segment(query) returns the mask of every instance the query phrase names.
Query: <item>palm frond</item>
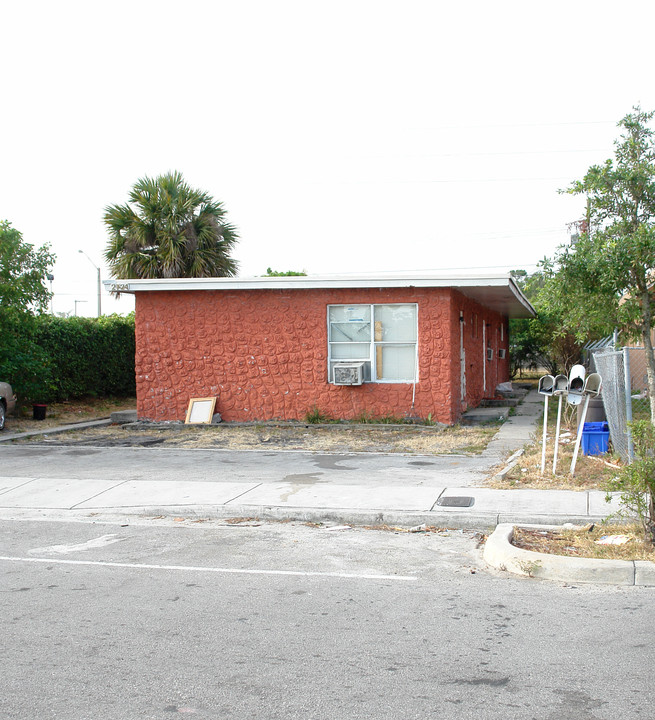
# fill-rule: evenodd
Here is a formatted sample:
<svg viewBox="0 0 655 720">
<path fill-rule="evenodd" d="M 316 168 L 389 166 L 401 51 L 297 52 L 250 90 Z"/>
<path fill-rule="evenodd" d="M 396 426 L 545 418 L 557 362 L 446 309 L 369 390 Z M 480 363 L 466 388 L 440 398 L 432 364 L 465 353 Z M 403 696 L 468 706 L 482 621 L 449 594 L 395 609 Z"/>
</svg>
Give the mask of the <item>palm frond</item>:
<svg viewBox="0 0 655 720">
<path fill-rule="evenodd" d="M 237 263 L 229 255 L 238 240 L 238 233 L 235 227 L 225 220 L 226 212 L 222 204 L 203 191 L 192 188 L 185 182 L 180 172 L 172 171 L 154 178 L 145 176 L 136 182 L 129 194 L 129 203 L 124 205 L 112 205 L 105 208 L 104 221 L 110 235 L 104 255 L 115 277 L 132 278 L 233 276 L 237 270 Z"/>
</svg>

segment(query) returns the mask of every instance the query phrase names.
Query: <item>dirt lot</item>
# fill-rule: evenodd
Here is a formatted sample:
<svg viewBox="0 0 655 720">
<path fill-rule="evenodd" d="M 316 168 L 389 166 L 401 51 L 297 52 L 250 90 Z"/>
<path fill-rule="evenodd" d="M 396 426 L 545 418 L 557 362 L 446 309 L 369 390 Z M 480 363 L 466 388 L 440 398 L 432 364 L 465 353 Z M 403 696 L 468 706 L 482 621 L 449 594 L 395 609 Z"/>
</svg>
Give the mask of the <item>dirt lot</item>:
<svg viewBox="0 0 655 720">
<path fill-rule="evenodd" d="M 46 428 L 43 436 L 36 438 L 25 438 L 24 442 L 46 441 L 50 444 L 67 444 L 113 446 L 158 446 L 184 448 L 205 448 L 292 450 L 339 452 L 369 452 L 431 454 L 475 454 L 484 449 L 497 430 L 497 426 L 489 427 L 466 427 L 444 428 L 439 427 L 370 425 L 360 424 L 339 425 L 283 424 L 232 425 L 227 423 L 209 426 L 187 426 L 175 423 L 135 423 L 74 431 L 48 437 Z"/>
</svg>

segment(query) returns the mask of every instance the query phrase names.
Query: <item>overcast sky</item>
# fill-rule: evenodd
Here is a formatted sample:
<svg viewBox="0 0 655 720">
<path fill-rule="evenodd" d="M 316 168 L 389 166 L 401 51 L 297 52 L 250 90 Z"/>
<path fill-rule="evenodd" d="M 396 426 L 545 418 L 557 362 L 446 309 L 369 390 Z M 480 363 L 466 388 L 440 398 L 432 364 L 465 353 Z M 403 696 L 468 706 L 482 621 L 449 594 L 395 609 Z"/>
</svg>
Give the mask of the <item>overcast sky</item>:
<svg viewBox="0 0 655 720">
<path fill-rule="evenodd" d="M 105 205 L 124 202 L 136 179 L 179 169 L 189 183 L 222 201 L 242 237 L 235 253 L 242 276 L 265 274 L 266 268 L 305 270 L 310 274 L 410 270 L 497 272 L 519 267 L 529 269 L 568 238 L 567 224 L 582 217 L 585 201 L 556 192 L 612 154 L 617 122 L 636 104 L 655 110 L 652 39 L 655 5 L 652 0 L 517 2 L 310 1 L 187 1 L 40 2 L 0 0 L 0 72 L 2 76 L 0 211 L 34 246 L 49 242 L 56 254 L 54 311 L 96 314 L 96 271 L 81 249 L 109 276 L 102 259 L 108 237 L 102 220 Z M 103 294 L 103 312 L 130 311 L 130 296 L 117 303 Z"/>
</svg>

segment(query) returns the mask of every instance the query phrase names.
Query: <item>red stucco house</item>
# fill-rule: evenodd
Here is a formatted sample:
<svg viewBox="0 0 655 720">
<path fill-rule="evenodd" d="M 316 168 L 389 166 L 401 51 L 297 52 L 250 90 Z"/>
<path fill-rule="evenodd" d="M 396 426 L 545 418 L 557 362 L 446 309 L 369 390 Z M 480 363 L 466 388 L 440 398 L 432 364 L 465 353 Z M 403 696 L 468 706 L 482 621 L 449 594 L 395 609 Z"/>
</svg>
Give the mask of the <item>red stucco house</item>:
<svg viewBox="0 0 655 720">
<path fill-rule="evenodd" d="M 184 420 L 190 398 L 217 397 L 216 408 L 225 421 L 301 419 L 313 408 L 333 418 L 351 419 L 361 415 L 431 418 L 449 425 L 457 421 L 463 411 L 494 395 L 497 384 L 509 380 L 508 317 L 531 317 L 535 311 L 509 275 L 455 277 L 400 273 L 379 276 L 321 276 L 136 280 L 108 281 L 109 290 L 135 294 L 137 412 L 140 419 Z"/>
</svg>

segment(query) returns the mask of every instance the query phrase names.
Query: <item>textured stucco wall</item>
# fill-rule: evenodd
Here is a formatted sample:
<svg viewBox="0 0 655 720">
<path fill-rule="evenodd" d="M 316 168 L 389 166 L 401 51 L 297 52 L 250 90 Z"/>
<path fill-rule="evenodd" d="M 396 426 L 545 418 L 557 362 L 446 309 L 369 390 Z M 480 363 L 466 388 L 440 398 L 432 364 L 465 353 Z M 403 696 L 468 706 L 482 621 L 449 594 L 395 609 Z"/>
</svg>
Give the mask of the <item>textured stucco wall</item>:
<svg viewBox="0 0 655 720">
<path fill-rule="evenodd" d="M 462 309 L 466 318 L 475 313 L 496 325 L 505 320 L 450 289 L 345 289 L 336 290 L 296 290 L 136 292 L 136 364 L 138 417 L 156 420 L 184 420 L 190 397 L 218 397 L 216 408 L 225 420 L 302 419 L 313 406 L 333 418 L 351 419 L 360 414 L 431 417 L 446 424 L 455 422 L 464 407 L 477 404 L 482 397 L 482 340 L 466 333 L 467 363 L 467 402 L 460 402 L 459 313 Z M 419 376 L 412 408 L 412 383 L 369 383 L 356 387 L 338 387 L 327 383 L 327 304 L 418 303 Z M 501 367 L 494 369 L 494 383 L 507 373 Z M 488 381 L 486 396 L 493 396 L 493 388 Z M 489 366 L 497 367 L 497 353 Z"/>
<path fill-rule="evenodd" d="M 466 372 L 466 397 L 459 407 L 462 411 L 469 407 L 477 407 L 484 398 L 494 398 L 497 384 L 510 380 L 510 367 L 509 358 L 508 325 L 507 318 L 465 297 L 459 293 L 454 293 L 453 305 L 457 310 L 457 323 L 461 310 L 463 317 L 463 331 Z M 458 361 L 459 357 L 460 331 L 458 327 L 456 345 L 452 347 Z M 460 364 L 454 361 L 456 366 L 457 382 L 456 386 L 459 391 Z M 491 361 L 486 359 L 486 348 L 491 348 L 493 357 Z M 498 350 L 505 349 L 505 358 L 500 360 Z"/>
</svg>

